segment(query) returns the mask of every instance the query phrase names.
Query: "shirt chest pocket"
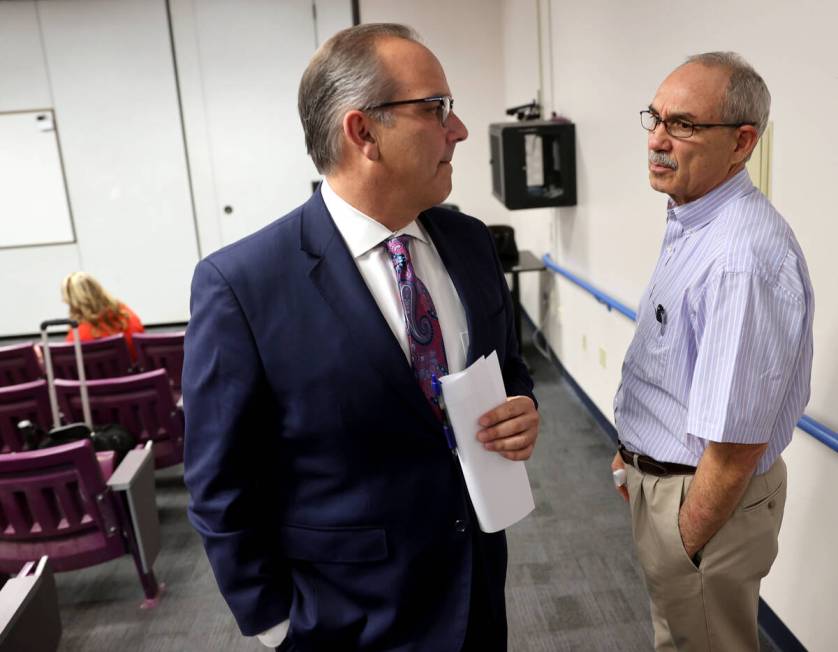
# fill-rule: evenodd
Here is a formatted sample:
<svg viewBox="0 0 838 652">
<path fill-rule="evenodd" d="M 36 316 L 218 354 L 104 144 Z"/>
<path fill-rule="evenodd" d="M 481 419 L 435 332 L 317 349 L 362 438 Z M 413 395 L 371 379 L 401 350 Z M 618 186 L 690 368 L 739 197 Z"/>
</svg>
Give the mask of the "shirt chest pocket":
<svg viewBox="0 0 838 652">
<path fill-rule="evenodd" d="M 626 362 L 639 377 L 653 384 L 660 385 L 665 377 L 672 348 L 671 334 L 673 329 L 671 324 L 658 322 L 653 315 L 642 315 L 634 338 L 627 353 Z"/>
</svg>

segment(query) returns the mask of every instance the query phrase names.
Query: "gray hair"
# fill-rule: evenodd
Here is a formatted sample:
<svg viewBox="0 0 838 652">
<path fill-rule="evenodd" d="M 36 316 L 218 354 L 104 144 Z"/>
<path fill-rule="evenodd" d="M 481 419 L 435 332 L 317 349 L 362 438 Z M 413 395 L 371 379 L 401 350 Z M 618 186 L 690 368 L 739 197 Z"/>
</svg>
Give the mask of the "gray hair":
<svg viewBox="0 0 838 652">
<path fill-rule="evenodd" d="M 333 36 L 318 49 L 302 76 L 298 96 L 298 108 L 305 136 L 306 148 L 319 172 L 327 175 L 338 163 L 341 153 L 343 116 L 351 109 L 363 109 L 371 105 L 391 101 L 397 90 L 397 80 L 391 79 L 382 68 L 375 46 L 380 39 L 391 37 L 419 42 L 419 38 L 415 31 L 404 25 L 388 23 L 371 23 L 344 29 Z M 367 112 L 376 120 L 388 125 L 392 118 L 392 113 L 383 109 Z"/>
<path fill-rule="evenodd" d="M 708 52 L 687 57 L 686 63 L 698 63 L 708 67 L 724 68 L 730 72 L 730 78 L 722 103 L 720 121 L 732 123 L 753 123 L 760 137 L 764 131 L 768 121 L 771 99 L 767 86 L 762 78 L 742 56 L 734 52 Z"/>
</svg>

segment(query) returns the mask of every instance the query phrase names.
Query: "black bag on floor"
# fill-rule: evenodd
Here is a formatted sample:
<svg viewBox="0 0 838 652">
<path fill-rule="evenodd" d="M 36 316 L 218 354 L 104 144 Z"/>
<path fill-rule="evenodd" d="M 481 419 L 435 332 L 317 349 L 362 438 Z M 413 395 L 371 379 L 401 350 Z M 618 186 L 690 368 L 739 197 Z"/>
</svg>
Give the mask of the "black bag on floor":
<svg viewBox="0 0 838 652">
<path fill-rule="evenodd" d="M 92 431 L 84 424 L 78 423 L 60 427 L 46 433 L 37 425 L 27 420 L 20 422 L 17 426 L 24 443 L 23 450 L 31 450 L 42 449 L 60 445 L 87 438 L 91 439 L 95 451 L 114 451 L 116 466 L 136 444 L 136 439 L 133 434 L 119 424 L 109 424 L 96 428 Z"/>
<path fill-rule="evenodd" d="M 113 451 L 116 453 L 115 460 L 117 466 L 129 451 L 133 449 L 136 445 L 136 439 L 134 435 L 122 426 L 118 424 L 108 424 L 96 428 L 90 436 L 93 442 L 94 449 L 97 451 Z"/>
</svg>

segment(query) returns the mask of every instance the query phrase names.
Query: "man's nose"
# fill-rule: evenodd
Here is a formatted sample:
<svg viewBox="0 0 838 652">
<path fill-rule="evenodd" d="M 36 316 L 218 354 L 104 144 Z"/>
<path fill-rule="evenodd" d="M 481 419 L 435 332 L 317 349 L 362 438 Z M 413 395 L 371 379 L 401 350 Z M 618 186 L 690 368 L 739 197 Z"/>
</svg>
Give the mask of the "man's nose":
<svg viewBox="0 0 838 652">
<path fill-rule="evenodd" d="M 669 149 L 671 146 L 670 136 L 666 130 L 663 122 L 659 122 L 653 130 L 648 132 L 648 145 L 649 149 L 654 150 Z"/>
<path fill-rule="evenodd" d="M 460 118 L 452 111 L 449 116 L 446 126 L 449 134 L 449 139 L 455 142 L 460 142 L 465 140 L 468 136 L 468 130 Z"/>
</svg>

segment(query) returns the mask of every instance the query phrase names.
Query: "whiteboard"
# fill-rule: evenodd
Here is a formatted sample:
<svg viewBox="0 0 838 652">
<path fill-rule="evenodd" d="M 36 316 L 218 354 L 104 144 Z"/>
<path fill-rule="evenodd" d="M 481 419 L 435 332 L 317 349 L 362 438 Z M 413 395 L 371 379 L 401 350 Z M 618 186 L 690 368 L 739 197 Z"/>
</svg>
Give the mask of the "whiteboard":
<svg viewBox="0 0 838 652">
<path fill-rule="evenodd" d="M 0 113 L 0 224 L 0 248 L 66 243 L 74 242 L 75 238 L 53 110 L 47 110 Z"/>
</svg>

